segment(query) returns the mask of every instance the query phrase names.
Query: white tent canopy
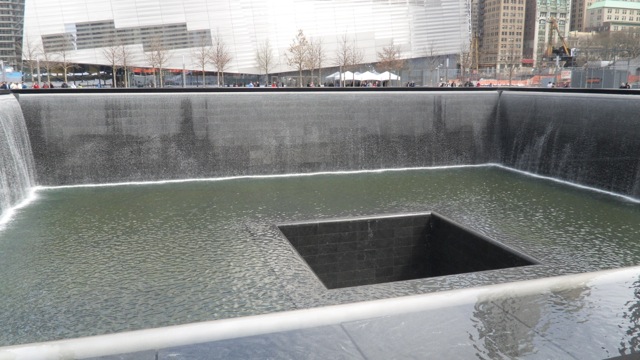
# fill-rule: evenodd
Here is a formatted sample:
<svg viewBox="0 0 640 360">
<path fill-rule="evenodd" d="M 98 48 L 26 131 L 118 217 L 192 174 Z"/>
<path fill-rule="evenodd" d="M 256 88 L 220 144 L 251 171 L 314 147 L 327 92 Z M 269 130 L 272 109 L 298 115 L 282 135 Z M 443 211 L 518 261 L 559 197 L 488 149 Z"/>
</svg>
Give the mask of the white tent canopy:
<svg viewBox="0 0 640 360">
<path fill-rule="evenodd" d="M 401 79 L 400 76 L 394 74 L 387 71 L 386 71 L 378 75 L 380 76 L 379 80 L 399 80 Z"/>
<path fill-rule="evenodd" d="M 354 79 L 354 75 L 355 74 L 350 71 L 345 71 L 347 72 L 339 73 L 341 72 L 336 72 L 327 76 L 326 77 L 327 80 L 352 80 Z M 358 80 L 357 77 L 356 80 Z"/>
<path fill-rule="evenodd" d="M 363 73 L 347 71 L 342 73 L 336 72 L 325 77 L 328 80 L 343 80 L 347 81 L 351 80 L 364 81 L 379 81 L 398 80 L 402 79 L 398 75 L 391 73 L 387 71 L 383 73 L 379 74 L 374 72 L 367 71 Z"/>
<path fill-rule="evenodd" d="M 326 76 L 327 81 L 328 80 L 336 80 L 340 79 L 340 72 L 336 72 Z"/>
<path fill-rule="evenodd" d="M 380 80 L 379 78 L 379 74 L 368 71 L 367 71 L 363 73 L 356 73 L 356 80 L 365 81 Z"/>
<path fill-rule="evenodd" d="M 343 80 L 353 80 L 354 78 L 354 73 L 350 71 L 347 71 L 341 74 L 342 81 Z"/>
</svg>

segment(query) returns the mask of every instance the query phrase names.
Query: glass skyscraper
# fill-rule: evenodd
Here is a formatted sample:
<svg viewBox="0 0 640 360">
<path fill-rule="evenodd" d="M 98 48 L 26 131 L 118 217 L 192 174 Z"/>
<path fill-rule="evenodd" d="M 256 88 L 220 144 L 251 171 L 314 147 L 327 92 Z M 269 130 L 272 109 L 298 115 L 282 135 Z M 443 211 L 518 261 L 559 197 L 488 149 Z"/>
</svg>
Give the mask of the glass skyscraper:
<svg viewBox="0 0 640 360">
<path fill-rule="evenodd" d="M 402 58 L 416 58 L 435 55 L 456 54 L 468 47 L 470 17 L 468 0 L 213 0 L 28 0 L 25 6 L 25 47 L 40 49 L 41 53 L 55 54 L 63 52 L 72 63 L 110 65 L 104 54 L 105 48 L 121 45 L 128 47 L 130 55 L 129 66 L 149 67 L 146 54 L 157 40 L 170 54 L 165 68 L 182 68 L 199 69 L 194 58 L 194 51 L 204 43 L 210 45 L 213 38 L 218 37 L 225 43 L 232 59 L 225 71 L 237 73 L 261 74 L 256 58 L 257 49 L 268 40 L 274 57 L 273 72 L 292 71 L 284 56 L 300 29 L 308 39 L 322 43 L 325 59 L 323 66 L 333 66 L 336 52 L 341 42 L 345 37 L 352 46 L 360 50 L 363 64 L 376 62 L 378 52 L 392 43 L 400 49 Z M 215 71 L 214 65 L 207 65 L 207 71 Z"/>
</svg>

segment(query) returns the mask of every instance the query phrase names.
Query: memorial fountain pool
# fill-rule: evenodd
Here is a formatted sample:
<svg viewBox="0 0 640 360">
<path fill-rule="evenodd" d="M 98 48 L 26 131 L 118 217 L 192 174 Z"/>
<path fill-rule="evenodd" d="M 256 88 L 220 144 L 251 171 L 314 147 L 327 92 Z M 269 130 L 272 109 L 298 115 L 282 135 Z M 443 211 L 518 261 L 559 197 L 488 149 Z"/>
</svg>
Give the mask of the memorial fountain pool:
<svg viewBox="0 0 640 360">
<path fill-rule="evenodd" d="M 192 332 L 200 321 L 224 319 L 205 326 L 221 330 L 222 337 L 208 337 L 209 341 L 256 334 L 253 325 L 291 317 L 294 330 L 313 325 L 312 317 L 297 319 L 302 308 L 325 313 L 366 310 L 375 301 L 390 309 L 417 296 L 422 305 L 446 304 L 433 299 L 455 297 L 456 303 L 491 308 L 491 316 L 479 316 L 483 329 L 496 335 L 475 340 L 444 340 L 467 343 L 477 355 L 501 346 L 498 352 L 512 356 L 559 351 L 549 341 L 568 338 L 554 330 L 530 332 L 547 320 L 565 319 L 558 325 L 590 327 L 617 323 L 621 333 L 614 339 L 581 340 L 584 346 L 568 351 L 575 355 L 596 349 L 607 354 L 635 352 L 633 305 L 634 269 L 614 271 L 613 281 L 583 283 L 581 279 L 598 279 L 590 272 L 640 264 L 638 195 L 640 191 L 640 140 L 633 116 L 640 106 L 631 93 L 597 94 L 507 91 L 354 91 L 338 89 L 334 91 L 107 92 L 77 91 L 17 91 L 16 97 L 2 96 L 0 137 L 8 136 L 10 147 L 0 146 L 2 175 L 15 174 L 18 181 L 0 181 L 1 224 L 0 241 L 0 322 L 11 330 L 0 335 L 0 345 L 27 344 L 19 349 L 2 348 L 1 355 L 41 349 L 32 342 L 114 333 L 120 346 L 133 341 L 136 346 L 117 349 L 103 346 L 115 337 L 69 340 L 88 357 L 146 350 L 149 358 L 168 358 L 174 350 L 156 351 L 170 346 L 189 345 L 184 351 L 196 350 L 194 338 L 177 339 L 168 335 L 177 328 L 158 328 L 162 341 L 125 331 L 183 324 Z M 525 266 L 366 285 L 327 289 L 280 231 L 285 224 L 374 221 L 402 216 L 421 217 L 433 211 L 530 259 Z M 596 284 L 617 287 L 610 297 L 622 311 L 589 309 L 594 321 L 571 322 L 575 307 L 602 300 Z M 374 348 L 379 332 L 360 337 L 344 322 L 341 331 L 328 337 L 327 350 L 338 339 Z M 400 330 L 399 335 L 420 334 L 411 353 L 422 353 L 423 335 L 442 343 L 436 326 Z M 540 312 L 529 313 L 526 288 L 539 289 Z M 514 348 L 507 334 L 524 324 L 521 347 Z M 579 296 L 570 296 L 558 307 L 543 294 L 573 294 L 574 288 Z M 68 352 L 68 343 L 50 346 L 51 359 Z M 237 333 L 229 333 L 225 325 L 234 320 L 250 325 Z M 14 207 L 34 188 L 37 196 L 28 206 Z M 481 295 L 498 286 L 498 297 L 486 304 Z M 510 307 L 511 285 L 524 306 Z M 277 345 L 260 350 L 259 357 L 278 349 Z M 445 308 L 444 314 L 456 315 L 455 308 Z M 462 318 L 474 322 L 476 311 Z M 368 321 L 375 313 L 357 319 Z"/>
</svg>

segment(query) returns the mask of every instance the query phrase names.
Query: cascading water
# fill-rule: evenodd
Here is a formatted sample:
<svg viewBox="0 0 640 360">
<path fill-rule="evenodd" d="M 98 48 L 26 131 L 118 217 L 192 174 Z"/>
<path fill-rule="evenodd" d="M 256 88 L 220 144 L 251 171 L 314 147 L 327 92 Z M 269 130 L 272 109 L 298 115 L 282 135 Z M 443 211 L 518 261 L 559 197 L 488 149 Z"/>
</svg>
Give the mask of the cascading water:
<svg viewBox="0 0 640 360">
<path fill-rule="evenodd" d="M 35 167 L 31 148 L 23 115 L 18 102 L 12 95 L 0 95 L 0 227 L 7 212 L 27 196 L 30 188 L 34 186 Z"/>
</svg>

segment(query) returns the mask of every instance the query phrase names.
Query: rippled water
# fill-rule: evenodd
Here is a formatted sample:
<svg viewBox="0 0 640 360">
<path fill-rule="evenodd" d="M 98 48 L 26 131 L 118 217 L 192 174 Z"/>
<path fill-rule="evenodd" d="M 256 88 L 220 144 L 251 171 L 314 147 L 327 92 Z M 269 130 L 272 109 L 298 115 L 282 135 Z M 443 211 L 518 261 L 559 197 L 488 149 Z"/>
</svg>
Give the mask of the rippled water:
<svg viewBox="0 0 640 360">
<path fill-rule="evenodd" d="M 19 210 L 0 236 L 0 323 L 5 331 L 0 332 L 0 345 L 16 344 L 98 334 L 380 298 L 576 272 L 640 264 L 640 205 L 620 198 L 521 175 L 495 167 L 475 167 L 432 170 L 268 178 L 96 187 L 54 188 L 39 190 L 37 202 Z M 293 221 L 435 210 L 540 260 L 544 265 L 327 291 L 283 239 L 274 224 Z"/>
</svg>

